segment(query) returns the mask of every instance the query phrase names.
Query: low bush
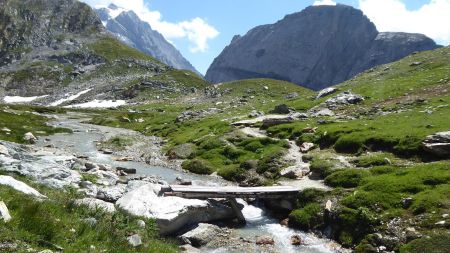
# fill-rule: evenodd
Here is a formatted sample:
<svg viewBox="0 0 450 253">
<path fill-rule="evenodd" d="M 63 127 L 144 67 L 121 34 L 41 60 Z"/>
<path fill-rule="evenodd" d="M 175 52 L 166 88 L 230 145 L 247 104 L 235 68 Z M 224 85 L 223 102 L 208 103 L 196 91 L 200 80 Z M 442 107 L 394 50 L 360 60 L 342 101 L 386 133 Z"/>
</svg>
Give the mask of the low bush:
<svg viewBox="0 0 450 253">
<path fill-rule="evenodd" d="M 183 169 L 197 174 L 201 174 L 206 175 L 210 174 L 214 172 L 214 169 L 209 165 L 207 161 L 195 159 L 193 160 L 188 160 L 182 163 L 182 167 Z"/>
<path fill-rule="evenodd" d="M 320 222 L 321 217 L 320 216 L 321 208 L 319 204 L 313 203 L 314 204 L 309 204 L 304 207 L 300 209 L 297 209 L 291 212 L 289 216 L 289 222 L 292 226 L 307 230 L 310 229 Z"/>
<path fill-rule="evenodd" d="M 335 187 L 337 187 L 350 188 L 359 186 L 362 180 L 369 175 L 369 172 L 364 170 L 352 169 L 347 169 L 343 170 L 337 171 L 333 173 L 325 178 L 325 183 L 330 186 Z"/>
</svg>

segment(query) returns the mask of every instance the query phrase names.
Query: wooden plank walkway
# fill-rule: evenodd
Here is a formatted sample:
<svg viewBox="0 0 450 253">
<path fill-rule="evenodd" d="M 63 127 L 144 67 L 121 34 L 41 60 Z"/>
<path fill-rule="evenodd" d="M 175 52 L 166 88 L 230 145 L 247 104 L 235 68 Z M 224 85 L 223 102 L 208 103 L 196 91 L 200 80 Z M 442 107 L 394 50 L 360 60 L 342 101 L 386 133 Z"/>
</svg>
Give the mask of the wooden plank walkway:
<svg viewBox="0 0 450 253">
<path fill-rule="evenodd" d="M 194 186 L 170 185 L 169 189 L 165 193 L 166 196 L 175 196 L 192 199 L 224 198 L 288 198 L 297 195 L 300 190 L 296 188 L 291 186 L 282 186 L 260 187 L 232 187 L 228 186 L 224 187 L 216 187 Z"/>
<path fill-rule="evenodd" d="M 174 196 L 191 199 L 227 198 L 235 214 L 238 221 L 244 224 L 246 223 L 245 218 L 241 211 L 235 198 L 266 198 L 264 199 L 272 198 L 272 199 L 276 198 L 295 199 L 295 197 L 298 193 L 300 189 L 290 186 L 255 187 L 215 187 L 193 186 L 171 185 L 168 188 L 164 189 L 164 196 Z"/>
</svg>

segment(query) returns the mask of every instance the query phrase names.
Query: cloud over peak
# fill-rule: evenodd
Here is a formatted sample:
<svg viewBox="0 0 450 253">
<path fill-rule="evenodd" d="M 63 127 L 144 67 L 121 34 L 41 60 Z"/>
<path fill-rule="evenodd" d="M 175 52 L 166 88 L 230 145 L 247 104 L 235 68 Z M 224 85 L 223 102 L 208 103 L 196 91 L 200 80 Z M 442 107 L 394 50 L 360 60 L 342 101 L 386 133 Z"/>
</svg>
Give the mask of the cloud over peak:
<svg viewBox="0 0 450 253">
<path fill-rule="evenodd" d="M 360 9 L 376 24 L 378 30 L 382 31 L 401 32 L 420 33 L 424 34 L 440 43 L 447 45 L 450 43 L 450 14 L 450 0 L 431 0 L 426 4 L 415 10 L 408 10 L 405 1 L 397 0 L 359 0 Z"/>
<path fill-rule="evenodd" d="M 159 11 L 151 10 L 144 0 L 81 0 L 95 8 L 105 7 L 112 3 L 120 7 L 133 11 L 143 20 L 149 23 L 153 29 L 161 33 L 167 40 L 171 41 L 177 39 L 187 39 L 190 43 L 190 51 L 194 53 L 206 52 L 208 49 L 208 41 L 217 37 L 219 33 L 214 27 L 209 24 L 203 19 L 199 17 L 192 18 L 192 19 L 176 23 L 165 21 L 162 15 Z"/>
</svg>

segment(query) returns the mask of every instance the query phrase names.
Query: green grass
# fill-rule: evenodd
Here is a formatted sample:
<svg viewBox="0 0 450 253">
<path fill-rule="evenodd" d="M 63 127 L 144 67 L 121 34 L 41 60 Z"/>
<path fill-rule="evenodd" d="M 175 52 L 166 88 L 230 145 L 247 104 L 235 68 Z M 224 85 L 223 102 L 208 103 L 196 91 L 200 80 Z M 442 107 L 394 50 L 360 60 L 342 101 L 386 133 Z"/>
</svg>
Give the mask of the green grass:
<svg viewBox="0 0 450 253">
<path fill-rule="evenodd" d="M 450 106 L 445 106 L 439 107 L 439 105 L 444 105 L 450 103 L 450 95 L 436 102 L 431 103 L 427 105 L 436 108 L 432 114 L 423 113 L 425 106 L 421 106 L 411 111 L 355 120 L 344 122 L 338 122 L 321 125 L 313 121 L 299 122 L 272 127 L 267 130 L 272 136 L 286 136 L 292 139 L 298 138 L 303 141 L 312 141 L 323 148 L 332 147 L 337 151 L 343 153 L 359 153 L 366 150 L 374 151 L 383 150 L 393 152 L 398 155 L 407 156 L 421 156 L 425 155 L 421 148 L 421 143 L 426 136 L 441 131 L 448 131 L 450 128 Z M 317 132 L 313 135 L 303 133 L 303 129 L 308 126 L 318 127 Z"/>
<path fill-rule="evenodd" d="M 397 98 L 407 97 L 409 95 L 415 95 L 421 98 L 434 97 L 442 94 L 442 90 L 449 87 L 450 57 L 450 47 L 447 46 L 439 49 L 423 52 L 409 56 L 397 62 L 379 66 L 360 75 L 338 86 L 340 90 L 351 90 L 368 98 L 364 103 L 367 105 L 380 102 L 386 100 L 392 100 L 396 103 Z M 409 66 L 414 62 L 421 62 L 422 64 L 418 66 Z M 433 92 L 440 84 L 441 88 Z M 387 66 L 389 69 L 385 70 Z M 448 81 L 441 81 L 446 79 Z"/>
<path fill-rule="evenodd" d="M 157 62 L 154 58 L 143 53 L 124 44 L 120 42 L 116 39 L 111 37 L 105 37 L 100 39 L 94 43 L 89 45 L 89 48 L 95 52 L 98 55 L 104 58 L 108 61 L 111 62 L 118 59 L 127 59 L 132 58 L 142 60 Z"/>
<path fill-rule="evenodd" d="M 401 247 L 399 251 L 401 253 L 420 253 L 424 252 L 431 253 L 445 253 L 449 252 L 450 246 L 450 233 L 447 231 L 439 231 L 423 238 L 417 239 Z"/>
<path fill-rule="evenodd" d="M 25 140 L 23 138 L 25 133 L 32 132 L 36 136 L 42 136 L 51 135 L 57 133 L 72 132 L 68 129 L 60 128 L 55 128 L 47 125 L 49 119 L 45 117 L 32 114 L 28 112 L 16 111 L 9 111 L 1 110 L 0 112 L 0 139 L 13 142 L 21 143 L 25 143 Z M 2 128 L 7 128 L 11 130 L 9 134 L 5 131 L 1 131 Z M 34 110 L 45 112 L 42 108 L 38 108 Z"/>
<path fill-rule="evenodd" d="M 177 252 L 176 244 L 159 237 L 155 223 L 151 220 L 145 220 L 147 228 L 140 228 L 137 223 L 137 219 L 120 212 L 113 214 L 104 213 L 100 210 L 90 210 L 86 208 L 75 206 L 72 201 L 76 196 L 75 190 L 57 191 L 34 185 L 44 194 L 49 197 L 49 200 L 39 201 L 19 193 L 8 187 L 0 186 L 0 199 L 5 202 L 13 218 L 9 223 L 0 222 L 0 242 L 16 242 L 19 247 L 9 252 L 25 252 L 28 247 L 38 250 L 48 249 L 55 250 L 52 245 L 57 245 L 63 248 L 65 252 Z M 143 245 L 135 249 L 127 244 L 126 237 L 136 233 L 140 234 L 143 239 Z M 98 222 L 93 227 L 83 220 L 87 218 L 95 218 Z"/>
</svg>

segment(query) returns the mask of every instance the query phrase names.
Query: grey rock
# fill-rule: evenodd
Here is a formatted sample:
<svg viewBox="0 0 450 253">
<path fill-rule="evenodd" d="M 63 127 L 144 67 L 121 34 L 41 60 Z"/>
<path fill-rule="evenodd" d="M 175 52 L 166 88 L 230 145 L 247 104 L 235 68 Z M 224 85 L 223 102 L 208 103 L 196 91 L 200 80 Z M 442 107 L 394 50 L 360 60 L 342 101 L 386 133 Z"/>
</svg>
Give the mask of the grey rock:
<svg viewBox="0 0 450 253">
<path fill-rule="evenodd" d="M 335 116 L 335 113 L 329 109 L 327 108 L 323 108 L 325 109 L 322 109 L 316 112 L 312 113 L 312 116 L 317 117 L 330 117 Z"/>
<path fill-rule="evenodd" d="M 22 182 L 17 180 L 10 176 L 6 176 L 0 175 L 0 185 L 3 185 L 11 187 L 16 190 L 23 193 L 24 194 L 39 198 L 46 198 L 46 196 L 45 196 L 40 193 L 35 189 Z"/>
<path fill-rule="evenodd" d="M 448 132 L 441 132 L 431 135 L 427 136 L 423 143 L 422 144 L 423 148 L 428 152 L 435 155 L 443 157 L 449 157 L 450 155 L 450 131 L 446 131 Z"/>
<path fill-rule="evenodd" d="M 364 100 L 365 99 L 361 96 L 350 92 L 344 92 L 326 100 L 325 102 L 328 106 L 332 106 L 350 104 L 356 104 Z"/>
<path fill-rule="evenodd" d="M 76 204 L 74 205 L 82 206 L 86 206 L 90 209 L 93 210 L 97 210 L 101 209 L 103 211 L 110 213 L 114 213 L 116 210 L 114 204 L 103 201 L 98 199 L 92 198 L 85 198 L 83 199 L 79 199 L 74 202 Z"/>
<path fill-rule="evenodd" d="M 33 154 L 24 147 L 17 144 L 6 142 L 1 142 L 8 150 L 12 158 L 0 156 L 0 161 L 3 165 L 2 170 L 19 174 L 33 179 L 39 183 L 49 187 L 61 189 L 67 186 L 77 187 L 81 181 L 81 175 L 76 171 L 70 169 L 75 161 L 75 157 L 69 156 L 56 155 L 52 153 L 43 153 Z"/>
<path fill-rule="evenodd" d="M 317 96 L 316 95 L 316 99 L 318 99 L 324 97 L 325 97 L 334 93 L 337 91 L 337 88 L 331 87 L 327 88 L 326 88 L 320 91 L 319 92 Z"/>
<path fill-rule="evenodd" d="M 319 90 L 345 81 L 366 70 L 378 65 L 398 60 L 414 52 L 434 49 L 438 47 L 434 41 L 422 34 L 392 33 L 379 33 L 373 23 L 359 10 L 352 7 L 339 4 L 335 6 L 311 6 L 298 13 L 291 14 L 274 24 L 262 25 L 254 28 L 242 36 L 235 36 L 231 42 L 214 61 L 208 70 L 205 78 L 211 82 L 216 83 L 253 78 L 270 78 L 289 81 L 315 90 Z"/>
<path fill-rule="evenodd" d="M 23 138 L 25 141 L 31 144 L 35 144 L 37 140 L 37 138 L 32 134 L 34 133 L 29 132 L 25 134 Z"/>
<path fill-rule="evenodd" d="M 5 222 L 9 222 L 11 219 L 12 218 L 6 205 L 3 201 L 0 201 L 0 220 L 3 220 Z"/>
<path fill-rule="evenodd" d="M 297 92 L 293 92 L 295 93 L 290 93 L 285 96 L 286 99 L 294 99 L 300 96 L 299 95 Z"/>
<path fill-rule="evenodd" d="M 9 156 L 9 152 L 7 148 L 4 146 L 0 144 L 0 155 L 2 155 Z"/>
<path fill-rule="evenodd" d="M 111 11 L 117 11 L 119 7 L 111 5 L 107 8 L 101 8 L 96 10 L 103 22 L 106 23 L 106 29 L 126 44 L 154 57 L 164 63 L 175 68 L 190 70 L 199 74 L 199 72 L 183 57 L 181 53 L 158 32 L 152 29 L 152 27 L 146 22 L 142 20 L 132 11 L 124 11 L 115 17 L 110 16 Z"/>
<path fill-rule="evenodd" d="M 207 222 L 229 218 L 233 218 L 234 214 L 230 207 L 213 200 L 204 200 L 186 199 L 175 197 L 159 197 L 161 185 L 147 184 L 127 193 L 115 203 L 117 207 L 132 215 L 142 217 L 155 219 L 158 227 L 161 234 L 173 234 L 187 226 L 203 222 Z"/>
<path fill-rule="evenodd" d="M 203 223 L 200 223 L 196 228 L 180 236 L 181 240 L 186 243 L 190 244 L 193 246 L 198 248 L 204 246 L 216 238 L 218 234 L 222 232 L 222 229 L 215 225 Z"/>
<path fill-rule="evenodd" d="M 118 184 L 113 186 L 99 187 L 97 193 L 97 198 L 105 201 L 115 203 L 118 199 L 122 197 L 126 190 L 127 185 L 123 184 Z"/>
<path fill-rule="evenodd" d="M 272 126 L 284 124 L 288 124 L 294 122 L 295 119 L 291 117 L 287 117 L 283 118 L 268 118 L 263 120 L 262 127 L 264 128 L 268 128 Z"/>
<path fill-rule="evenodd" d="M 146 225 L 145 221 L 141 220 L 137 220 L 137 225 L 141 228 L 145 228 L 146 226 Z"/>
<path fill-rule="evenodd" d="M 134 247 L 138 247 L 138 246 L 142 245 L 142 240 L 140 235 L 136 234 L 134 235 L 133 235 L 127 238 L 128 243 L 132 246 Z"/>
<path fill-rule="evenodd" d="M 292 111 L 294 111 L 287 106 L 288 105 L 283 104 L 275 106 L 275 108 L 269 113 L 280 114 L 288 114 L 292 112 Z"/>
</svg>

